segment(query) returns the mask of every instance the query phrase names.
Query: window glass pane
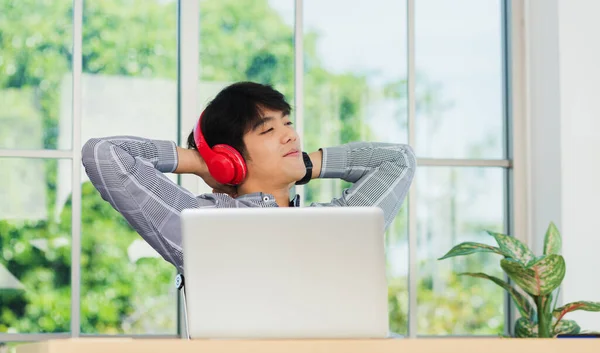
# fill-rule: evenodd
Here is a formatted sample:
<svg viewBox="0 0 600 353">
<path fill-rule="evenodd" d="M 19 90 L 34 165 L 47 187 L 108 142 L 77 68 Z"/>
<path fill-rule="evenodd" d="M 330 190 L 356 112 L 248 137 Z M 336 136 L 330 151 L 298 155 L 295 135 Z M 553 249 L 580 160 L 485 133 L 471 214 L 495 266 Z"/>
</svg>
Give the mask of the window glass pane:
<svg viewBox="0 0 600 353">
<path fill-rule="evenodd" d="M 72 121 L 71 108 L 71 92 L 63 90 L 64 85 L 71 80 L 72 30 L 72 0 L 44 1 L 40 0 L 0 2 L 0 108 L 0 149 L 71 149 L 71 140 L 66 140 L 59 143 L 59 136 L 64 131 L 71 130 Z"/>
<path fill-rule="evenodd" d="M 483 158 L 487 159 L 504 158 L 504 132 L 502 78 L 502 13 L 500 0 L 485 1 L 477 0 L 420 0 L 415 2 L 415 49 L 417 110 L 416 121 L 416 150 L 419 157 L 440 158 Z"/>
<path fill-rule="evenodd" d="M 395 335 L 408 335 L 408 313 L 409 309 L 408 282 L 408 277 L 409 273 L 408 266 L 409 253 L 408 244 L 408 202 L 405 201 L 398 215 L 387 231 L 385 241 L 386 247 L 387 267 L 388 289 L 388 303 L 390 332 Z"/>
<path fill-rule="evenodd" d="M 304 126 L 303 142 L 306 150 L 311 152 L 323 147 L 333 146 L 354 141 L 370 141 L 407 143 L 406 26 L 406 1 L 379 0 L 364 2 L 353 2 L 351 7 L 346 1 L 338 0 L 327 1 L 305 0 L 304 5 Z M 390 322 L 392 331 L 399 334 L 406 334 L 408 305 L 407 288 L 407 265 L 406 208 L 403 207 L 387 233 L 389 281 Z M 342 189 L 350 185 L 339 180 L 330 179 L 313 181 L 303 188 L 306 205 L 312 202 L 327 202 L 341 194 Z"/>
<path fill-rule="evenodd" d="M 85 1 L 83 15 L 82 142 L 94 137 L 117 135 L 131 135 L 173 141 L 177 139 L 177 16 L 175 1 L 142 1 L 113 0 L 109 1 Z M 177 300 L 174 286 L 175 268 L 160 257 L 99 194 L 82 171 L 82 274 L 81 329 L 83 333 L 123 334 L 175 334 L 177 326 Z"/>
<path fill-rule="evenodd" d="M 476 254 L 437 261 L 453 246 L 466 241 L 472 241 L 495 245 L 495 241 L 484 230 L 503 231 L 505 219 L 505 170 L 497 168 L 421 167 L 416 175 L 418 192 L 417 206 L 418 222 L 418 245 L 417 249 L 418 265 L 418 335 L 440 335 L 461 334 L 476 335 L 487 334 L 494 335 L 502 333 L 504 329 L 504 294 L 503 289 L 494 284 L 477 278 L 459 277 L 457 273 L 468 272 L 483 272 L 503 279 L 498 256 L 488 253 Z"/>
<path fill-rule="evenodd" d="M 200 103 L 202 107 L 224 87 L 229 84 L 240 81 L 251 81 L 271 85 L 285 95 L 289 102 L 293 103 L 294 93 L 294 50 L 293 46 L 294 30 L 294 0 L 199 0 L 200 12 Z"/>
<path fill-rule="evenodd" d="M 70 278 L 71 274 L 71 160 L 44 160 L 40 159 L 0 158 L 0 226 L 0 333 L 31 333 L 70 332 L 71 286 Z"/>
</svg>

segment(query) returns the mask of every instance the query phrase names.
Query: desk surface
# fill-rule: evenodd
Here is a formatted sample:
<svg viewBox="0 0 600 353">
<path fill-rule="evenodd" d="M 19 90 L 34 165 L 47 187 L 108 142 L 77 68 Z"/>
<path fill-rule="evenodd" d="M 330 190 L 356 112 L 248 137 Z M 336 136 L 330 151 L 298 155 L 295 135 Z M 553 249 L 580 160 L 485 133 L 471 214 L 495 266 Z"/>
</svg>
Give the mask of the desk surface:
<svg viewBox="0 0 600 353">
<path fill-rule="evenodd" d="M 483 338 L 455 338 L 356 340 L 200 340 L 160 339 L 100 338 L 81 338 L 79 339 L 67 339 L 25 344 L 17 346 L 17 353 L 155 353 L 260 353 L 398 353 L 505 353 L 509 352 L 546 353 L 600 353 L 600 339 L 583 338 L 577 339 L 523 339 Z"/>
</svg>

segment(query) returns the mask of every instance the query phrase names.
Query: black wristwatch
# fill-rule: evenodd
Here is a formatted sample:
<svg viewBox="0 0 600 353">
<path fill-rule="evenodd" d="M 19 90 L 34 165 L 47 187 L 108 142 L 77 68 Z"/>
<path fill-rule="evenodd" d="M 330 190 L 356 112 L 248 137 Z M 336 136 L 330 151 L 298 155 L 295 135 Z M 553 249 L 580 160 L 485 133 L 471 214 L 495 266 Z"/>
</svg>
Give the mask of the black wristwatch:
<svg viewBox="0 0 600 353">
<path fill-rule="evenodd" d="M 295 183 L 297 185 L 302 185 L 306 184 L 310 181 L 312 177 L 312 173 L 313 165 L 308 154 L 306 152 L 302 152 L 302 154 L 304 162 L 306 169 L 306 173 L 304 177 L 300 180 Z"/>
</svg>

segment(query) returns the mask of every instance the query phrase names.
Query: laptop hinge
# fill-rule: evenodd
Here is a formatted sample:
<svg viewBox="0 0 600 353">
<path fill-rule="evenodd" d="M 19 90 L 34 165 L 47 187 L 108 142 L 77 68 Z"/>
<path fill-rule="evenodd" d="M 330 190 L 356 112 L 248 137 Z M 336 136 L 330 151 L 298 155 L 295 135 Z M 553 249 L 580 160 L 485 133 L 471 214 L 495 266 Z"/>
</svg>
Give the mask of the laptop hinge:
<svg viewBox="0 0 600 353">
<path fill-rule="evenodd" d="M 186 298 L 185 291 L 185 283 L 183 274 L 178 273 L 175 280 L 175 285 L 178 291 L 182 294 L 182 298 L 184 315 L 185 332 L 185 336 L 190 341 L 189 326 L 187 308 Z"/>
</svg>

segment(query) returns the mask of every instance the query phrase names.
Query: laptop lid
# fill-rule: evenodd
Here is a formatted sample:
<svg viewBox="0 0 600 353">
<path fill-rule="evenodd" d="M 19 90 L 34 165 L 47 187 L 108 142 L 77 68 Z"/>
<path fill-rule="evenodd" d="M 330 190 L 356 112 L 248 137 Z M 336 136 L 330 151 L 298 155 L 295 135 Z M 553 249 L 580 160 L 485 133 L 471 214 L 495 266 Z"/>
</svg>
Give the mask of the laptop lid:
<svg viewBox="0 0 600 353">
<path fill-rule="evenodd" d="M 189 332 L 192 338 L 384 338 L 388 333 L 387 288 L 384 243 L 384 220 L 382 210 L 374 207 L 251 208 L 183 210 L 182 222 Z"/>
</svg>

